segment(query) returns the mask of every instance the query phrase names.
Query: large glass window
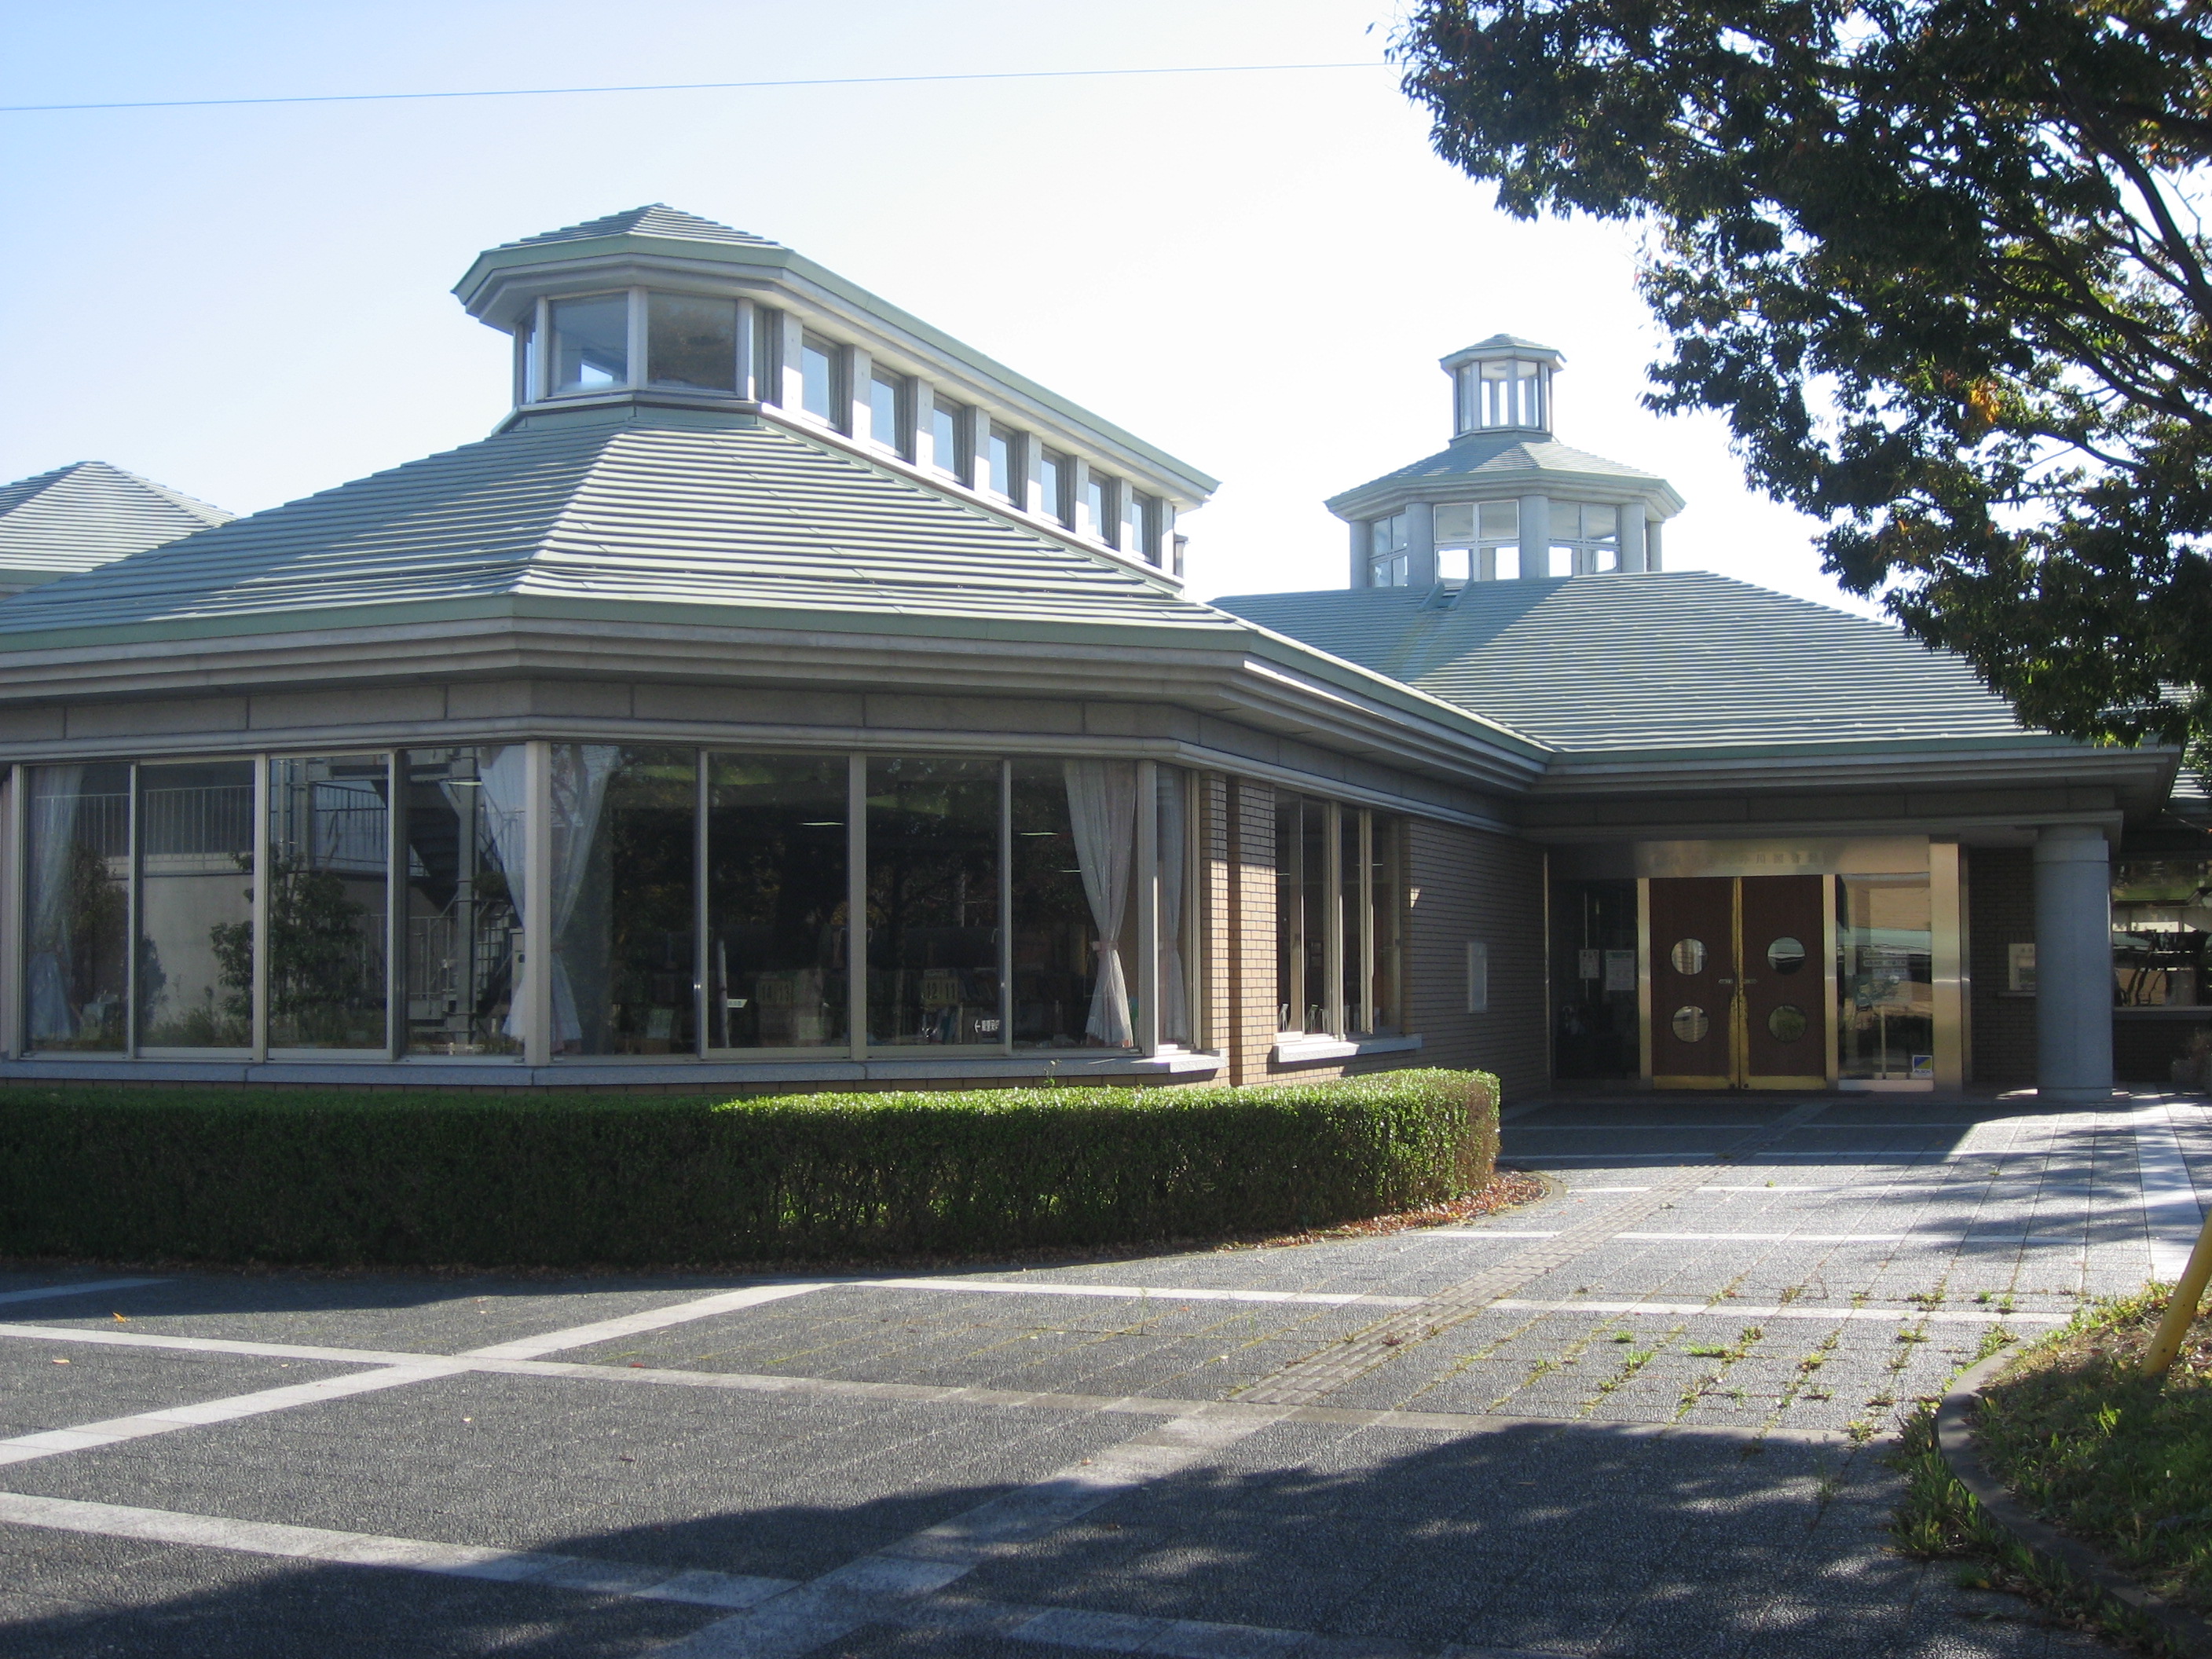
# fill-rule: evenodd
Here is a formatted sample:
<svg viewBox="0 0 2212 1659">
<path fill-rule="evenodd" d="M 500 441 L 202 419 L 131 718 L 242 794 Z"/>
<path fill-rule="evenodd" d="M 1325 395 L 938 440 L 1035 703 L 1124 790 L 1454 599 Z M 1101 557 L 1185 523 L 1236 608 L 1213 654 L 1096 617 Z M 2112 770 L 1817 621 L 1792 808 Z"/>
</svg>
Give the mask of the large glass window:
<svg viewBox="0 0 2212 1659">
<path fill-rule="evenodd" d="M 629 384 L 629 296 L 623 293 L 587 298 L 556 301 L 550 307 L 553 346 L 553 391 L 557 393 L 600 391 Z"/>
<path fill-rule="evenodd" d="M 1462 368 L 1460 397 L 1462 429 L 1514 428 L 1545 429 L 1548 422 L 1547 374 L 1543 366 L 1536 362 L 1508 360 L 1468 364 Z"/>
<path fill-rule="evenodd" d="M 997 1044 L 1003 1039 L 999 969 L 1000 769 L 996 760 L 872 757 L 867 762 L 867 1004 L 870 1043 L 886 1046 Z"/>
<path fill-rule="evenodd" d="M 2131 859 L 2115 861 L 2112 892 L 2112 921 L 2116 1003 L 2127 1006 L 2187 1006 L 2212 1002 L 2212 983 L 2208 983 L 2207 945 L 2212 942 L 2212 862 L 2187 859 L 2153 860 Z"/>
<path fill-rule="evenodd" d="M 840 757 L 769 757 L 721 754 L 709 757 L 708 807 L 708 1044 L 712 1048 L 809 1048 L 845 1044 L 848 1039 L 849 896 L 848 880 L 849 763 Z"/>
<path fill-rule="evenodd" d="M 254 764 L 243 760 L 141 765 L 137 769 L 139 916 L 137 991 L 140 1044 L 148 1048 L 246 1048 L 252 1042 Z"/>
<path fill-rule="evenodd" d="M 1124 532 L 1121 545 L 1155 565 L 1158 562 L 1157 530 L 1158 506 L 1152 497 L 1132 489 L 1124 492 Z"/>
<path fill-rule="evenodd" d="M 1380 587 L 1407 586 L 1409 577 L 1408 532 L 1404 513 L 1370 521 L 1368 527 L 1371 586 Z"/>
<path fill-rule="evenodd" d="M 268 1044 L 273 1048 L 384 1049 L 386 1046 L 387 897 L 390 853 L 390 766 L 384 756 L 273 760 L 270 764 L 269 830 L 264 878 L 268 885 Z"/>
<path fill-rule="evenodd" d="M 1135 961 L 1137 920 L 1131 897 L 1134 871 L 1137 795 L 1136 763 L 1124 761 L 1016 762 L 1012 769 L 1013 1000 L 1015 1042 L 1023 1046 L 1127 1046 L 1134 1041 L 1129 965 Z"/>
<path fill-rule="evenodd" d="M 780 405 L 782 401 L 784 319 L 782 312 L 766 307 L 757 307 L 754 314 L 754 398 L 763 404 Z"/>
<path fill-rule="evenodd" d="M 1157 853 L 1158 877 L 1158 979 L 1161 1014 L 1160 1038 L 1164 1043 L 1184 1048 L 1194 1046 L 1197 1033 L 1195 995 L 1200 954 L 1198 948 L 1200 896 L 1196 888 L 1196 806 L 1192 775 L 1181 768 L 1162 766 L 1156 772 Z"/>
<path fill-rule="evenodd" d="M 1837 878 L 1840 1051 L 1838 1075 L 1843 1079 L 1883 1080 L 1933 1079 L 1932 903 L 1925 875 L 1889 876 L 1840 876 Z"/>
<path fill-rule="evenodd" d="M 520 1022 L 514 1016 L 527 802 L 526 750 L 520 744 L 409 750 L 402 758 L 404 891 L 400 897 L 405 956 L 405 1046 L 412 1052 L 447 1055 L 504 1054 L 520 1050 Z"/>
<path fill-rule="evenodd" d="M 557 1055 L 659 1054 L 692 1052 L 695 1047 L 694 875 L 696 859 L 696 772 L 694 750 L 555 743 L 550 746 L 551 868 L 548 897 L 553 940 L 551 1051 Z"/>
<path fill-rule="evenodd" d="M 128 763 L 32 768 L 27 774 L 25 927 L 27 952 L 25 1030 L 32 1049 L 120 1052 L 125 1046 L 131 787 Z"/>
<path fill-rule="evenodd" d="M 1392 1030 L 1399 1021 L 1402 878 L 1399 874 L 1400 833 L 1395 820 L 1322 800 L 1285 793 L 1278 795 L 1276 851 L 1279 1022 L 1284 1033 L 1361 1035 Z"/>
<path fill-rule="evenodd" d="M 799 356 L 802 405 L 805 412 L 831 425 L 842 428 L 845 422 L 841 410 L 843 350 L 837 344 L 810 333 L 803 335 Z"/>
<path fill-rule="evenodd" d="M 728 392 L 736 391 L 738 308 L 735 301 L 656 292 L 647 295 L 647 378 L 652 385 Z"/>
</svg>

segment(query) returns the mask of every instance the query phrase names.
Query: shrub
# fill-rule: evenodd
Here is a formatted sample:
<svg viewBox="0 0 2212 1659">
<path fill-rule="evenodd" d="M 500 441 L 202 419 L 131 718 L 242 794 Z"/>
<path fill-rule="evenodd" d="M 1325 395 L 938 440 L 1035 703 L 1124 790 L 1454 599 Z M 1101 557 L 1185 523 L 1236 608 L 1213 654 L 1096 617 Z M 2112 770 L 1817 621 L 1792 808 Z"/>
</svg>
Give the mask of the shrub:
<svg viewBox="0 0 2212 1659">
<path fill-rule="evenodd" d="M 1285 1231 L 1459 1197 L 1489 1179 L 1498 1144 L 1496 1081 L 1485 1074 L 1424 1070 L 1301 1085 L 1138 1090 L 1079 1087 L 732 1099 L 315 1091 L 10 1089 L 0 1096 L 0 1254 L 114 1259 L 341 1265 L 641 1266 L 963 1253 Z"/>
</svg>

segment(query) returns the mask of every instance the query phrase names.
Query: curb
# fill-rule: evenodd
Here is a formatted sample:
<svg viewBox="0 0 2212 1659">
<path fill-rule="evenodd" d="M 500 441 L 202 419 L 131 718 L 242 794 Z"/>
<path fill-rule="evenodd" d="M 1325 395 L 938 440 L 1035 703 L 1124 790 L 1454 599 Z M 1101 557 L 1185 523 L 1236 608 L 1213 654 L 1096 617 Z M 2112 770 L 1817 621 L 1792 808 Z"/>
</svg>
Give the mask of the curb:
<svg viewBox="0 0 2212 1659">
<path fill-rule="evenodd" d="M 1980 1403 L 1982 1387 L 2017 1356 L 2002 1350 L 1974 1365 L 1959 1377 L 1940 1403 L 1936 1416 L 1936 1441 L 1940 1455 L 1955 1479 L 1965 1487 L 1991 1520 L 2036 1554 L 2059 1565 L 2074 1577 L 2093 1584 L 2153 1624 L 2185 1654 L 2212 1656 L 2212 1623 L 2148 1591 L 2094 1548 L 2063 1533 L 2031 1514 L 1986 1470 L 1972 1441 L 1972 1422 Z"/>
</svg>

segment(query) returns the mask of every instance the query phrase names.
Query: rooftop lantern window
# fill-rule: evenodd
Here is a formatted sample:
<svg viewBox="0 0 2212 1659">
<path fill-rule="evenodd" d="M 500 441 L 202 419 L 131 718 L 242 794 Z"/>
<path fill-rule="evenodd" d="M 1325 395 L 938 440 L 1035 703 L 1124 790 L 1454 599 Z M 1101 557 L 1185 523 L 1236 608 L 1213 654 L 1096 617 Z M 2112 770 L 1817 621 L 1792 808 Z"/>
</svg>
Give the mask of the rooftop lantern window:
<svg viewBox="0 0 2212 1659">
<path fill-rule="evenodd" d="M 1552 427 L 1551 385 L 1553 372 L 1565 362 L 1556 350 L 1501 334 L 1445 359 L 1443 366 L 1454 379 L 1455 435 L 1495 431 L 1527 431 L 1548 434 Z"/>
<path fill-rule="evenodd" d="M 518 403 L 625 391 L 638 386 L 732 395 L 738 392 L 738 307 L 736 301 L 672 292 L 629 289 L 546 300 L 522 318 L 516 330 Z"/>
</svg>

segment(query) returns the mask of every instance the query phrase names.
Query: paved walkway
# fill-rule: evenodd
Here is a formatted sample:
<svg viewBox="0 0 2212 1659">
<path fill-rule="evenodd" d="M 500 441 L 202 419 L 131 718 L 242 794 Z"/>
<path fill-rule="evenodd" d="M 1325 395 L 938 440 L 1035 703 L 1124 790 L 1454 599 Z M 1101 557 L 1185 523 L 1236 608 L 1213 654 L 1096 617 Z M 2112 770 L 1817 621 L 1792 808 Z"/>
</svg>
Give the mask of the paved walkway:
<svg viewBox="0 0 2212 1659">
<path fill-rule="evenodd" d="M 1048 1656 L 1056 1649 L 1229 1659 L 1276 1655 L 2014 1656 L 2102 1651 L 2010 1601 L 1888 1553 L 1882 1525 L 1898 1490 L 1881 1438 L 2002 1325 L 2025 1335 L 2177 1263 L 2212 1186 L 2212 1109 L 2147 1096 L 2097 1113 L 1899 1097 L 1564 1102 L 1514 1115 L 1508 1158 L 1555 1176 L 1547 1200 L 1474 1226 L 1286 1249 L 1206 1252 L 1041 1270 L 752 1281 L 385 1278 L 58 1272 L 0 1276 L 0 1656 Z"/>
</svg>

